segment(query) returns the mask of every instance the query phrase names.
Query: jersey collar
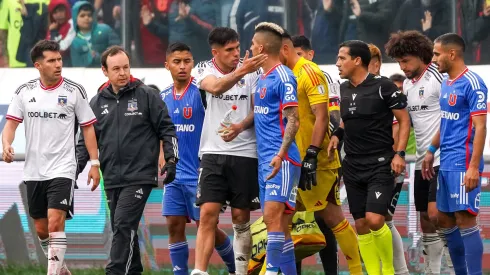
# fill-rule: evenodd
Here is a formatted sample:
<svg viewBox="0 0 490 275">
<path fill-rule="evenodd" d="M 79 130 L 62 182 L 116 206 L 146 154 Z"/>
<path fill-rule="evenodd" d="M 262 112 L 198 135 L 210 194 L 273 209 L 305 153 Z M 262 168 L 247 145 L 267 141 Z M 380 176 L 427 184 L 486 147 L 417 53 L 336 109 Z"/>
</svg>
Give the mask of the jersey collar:
<svg viewBox="0 0 490 275">
<path fill-rule="evenodd" d="M 428 69 L 432 64 L 433 63 L 429 63 L 421 74 L 416 78 L 411 79 L 411 82 L 414 83 L 418 82 L 424 75 Z"/>
<path fill-rule="evenodd" d="M 279 66 L 282 64 L 280 63 L 279 63 L 275 65 L 264 74 L 263 74 L 262 78 L 265 78 L 273 71 Z"/>
<path fill-rule="evenodd" d="M 227 73 L 222 71 L 217 64 L 215 60 L 215 58 L 213 58 L 212 61 L 212 63 L 214 66 L 218 71 L 219 72 L 224 75 L 228 74 L 234 71 L 235 71 L 236 67 L 231 70 L 231 71 Z"/>
<path fill-rule="evenodd" d="M 174 87 L 173 85 L 172 92 L 174 100 L 178 100 L 182 99 L 188 90 L 193 80 L 193 77 L 191 77 L 187 85 L 184 90 L 184 91 L 180 96 L 176 94 L 175 84 Z"/>
<path fill-rule="evenodd" d="M 447 85 L 450 86 L 452 85 L 467 72 L 468 72 L 468 68 L 466 67 L 464 71 L 453 80 L 451 80 L 447 79 Z"/>
<path fill-rule="evenodd" d="M 44 86 L 40 78 L 39 80 L 40 86 L 43 90 L 47 91 L 51 91 L 54 90 L 60 86 L 61 86 L 62 83 L 64 79 L 63 78 L 62 76 L 59 81 L 55 84 L 52 86 Z"/>
</svg>

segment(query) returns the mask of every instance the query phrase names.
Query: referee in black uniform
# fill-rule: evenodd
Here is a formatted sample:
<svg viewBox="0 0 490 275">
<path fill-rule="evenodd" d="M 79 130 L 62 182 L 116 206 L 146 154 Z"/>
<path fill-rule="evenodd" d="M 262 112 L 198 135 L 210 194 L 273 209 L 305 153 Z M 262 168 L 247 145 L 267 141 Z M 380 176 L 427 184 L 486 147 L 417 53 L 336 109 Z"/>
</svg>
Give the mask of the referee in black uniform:
<svg viewBox="0 0 490 275">
<path fill-rule="evenodd" d="M 368 67 L 371 57 L 370 51 L 367 44 L 361 41 L 347 41 L 340 45 L 337 63 L 340 77 L 349 80 L 340 85 L 341 97 L 340 110 L 343 123 L 333 134 L 329 147 L 329 153 L 336 149 L 340 140 L 344 140 L 344 148 L 346 155 L 343 161 L 343 175 L 349 203 L 350 211 L 354 219 L 359 241 L 359 247 L 368 273 L 372 274 L 379 273 L 381 259 L 382 265 L 382 274 L 394 274 L 393 263 L 393 252 L 391 231 L 385 224 L 385 217 L 391 196 L 395 176 L 403 172 L 405 168 L 405 150 L 409 136 L 410 120 L 406 109 L 407 103 L 406 97 L 389 79 L 368 73 Z M 399 122 L 399 139 L 397 151 L 393 150 L 392 122 L 394 115 Z"/>
</svg>

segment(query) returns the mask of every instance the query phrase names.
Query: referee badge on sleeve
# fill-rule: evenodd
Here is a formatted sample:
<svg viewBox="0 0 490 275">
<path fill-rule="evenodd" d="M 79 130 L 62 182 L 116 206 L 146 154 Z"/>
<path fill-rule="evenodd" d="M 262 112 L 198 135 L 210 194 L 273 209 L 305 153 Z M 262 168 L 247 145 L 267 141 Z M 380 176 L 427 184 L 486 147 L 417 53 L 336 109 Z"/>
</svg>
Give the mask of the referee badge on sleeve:
<svg viewBox="0 0 490 275">
<path fill-rule="evenodd" d="M 321 84 L 317 86 L 318 92 L 322 95 L 324 95 L 326 91 L 325 92 L 325 87 Z"/>
</svg>

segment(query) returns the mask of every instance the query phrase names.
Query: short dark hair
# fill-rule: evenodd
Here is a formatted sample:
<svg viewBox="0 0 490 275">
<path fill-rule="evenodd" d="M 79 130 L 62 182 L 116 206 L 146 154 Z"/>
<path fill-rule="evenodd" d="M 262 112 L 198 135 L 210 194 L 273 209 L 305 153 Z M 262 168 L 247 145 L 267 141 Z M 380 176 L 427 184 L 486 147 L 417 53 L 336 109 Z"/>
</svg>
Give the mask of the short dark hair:
<svg viewBox="0 0 490 275">
<path fill-rule="evenodd" d="M 385 46 L 385 53 L 391 58 L 402 58 L 406 56 L 415 56 L 420 58 L 425 64 L 429 64 L 431 62 L 433 55 L 433 43 L 429 38 L 418 31 L 412 30 L 410 31 L 399 31 L 395 33 L 392 33 L 389 40 Z"/>
<path fill-rule="evenodd" d="M 305 51 L 309 51 L 312 50 L 311 42 L 310 41 L 306 36 L 302 35 L 298 35 L 292 37 L 293 46 L 296 48 L 299 47 L 303 50 Z"/>
<path fill-rule="evenodd" d="M 340 44 L 339 49 L 343 47 L 345 47 L 349 48 L 349 55 L 353 58 L 361 57 L 362 65 L 366 68 L 368 67 L 371 59 L 371 55 L 368 44 L 360 40 L 350 40 L 344 42 Z"/>
<path fill-rule="evenodd" d="M 94 12 L 94 7 L 90 4 L 87 3 L 87 4 L 82 5 L 79 9 L 78 13 L 76 16 L 78 17 L 78 15 L 81 11 L 85 11 Z"/>
<path fill-rule="evenodd" d="M 405 82 L 403 81 L 407 78 L 405 76 L 397 73 L 392 75 L 388 78 L 392 81 L 395 82 Z"/>
<path fill-rule="evenodd" d="M 455 33 L 448 33 L 442 35 L 437 38 L 436 37 L 435 43 L 441 43 L 442 46 L 445 46 L 451 44 L 460 47 L 462 52 L 465 52 L 465 42 L 463 38 L 457 34 Z"/>
<path fill-rule="evenodd" d="M 101 56 L 101 64 L 106 70 L 107 68 L 107 58 L 118 54 L 119 53 L 123 52 L 128 58 L 130 62 L 131 60 L 131 59 L 128 53 L 120 46 L 111 46 L 104 51 Z"/>
<path fill-rule="evenodd" d="M 209 33 L 208 38 L 208 44 L 211 46 L 215 45 L 224 46 L 229 43 L 239 41 L 239 34 L 234 30 L 230 28 L 226 27 L 216 27 Z"/>
<path fill-rule="evenodd" d="M 30 55 L 32 63 L 34 63 L 40 59 L 44 58 L 43 52 L 47 51 L 60 52 L 60 47 L 58 42 L 53 41 L 49 40 L 40 40 L 40 41 L 36 43 L 30 52 Z"/>
<path fill-rule="evenodd" d="M 267 53 L 275 54 L 279 54 L 283 41 L 283 39 L 291 39 L 290 35 L 282 28 L 278 25 L 274 23 L 266 22 L 262 22 L 257 25 L 255 29 L 255 33 L 261 33 L 267 35 L 267 43 L 265 43 L 264 48 Z"/>
<path fill-rule="evenodd" d="M 166 53 L 167 56 L 173 53 L 173 52 L 180 51 L 187 51 L 191 52 L 191 48 L 186 44 L 181 42 L 175 42 L 168 46 Z"/>
</svg>

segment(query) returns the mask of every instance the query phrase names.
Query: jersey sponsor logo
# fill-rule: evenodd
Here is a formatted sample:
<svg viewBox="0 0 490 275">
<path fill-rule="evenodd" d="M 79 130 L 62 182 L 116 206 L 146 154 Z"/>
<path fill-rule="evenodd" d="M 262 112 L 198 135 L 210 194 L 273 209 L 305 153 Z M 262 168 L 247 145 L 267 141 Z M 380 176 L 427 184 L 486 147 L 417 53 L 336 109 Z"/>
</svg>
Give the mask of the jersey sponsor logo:
<svg viewBox="0 0 490 275">
<path fill-rule="evenodd" d="M 135 98 L 132 99 L 128 101 L 128 106 L 127 110 L 130 112 L 134 112 L 134 111 L 138 110 L 137 103 L 137 99 L 133 99 Z"/>
<path fill-rule="evenodd" d="M 195 129 L 195 125 L 193 124 L 175 124 L 176 130 L 178 132 L 194 132 Z"/>
<path fill-rule="evenodd" d="M 419 97 L 421 100 L 424 96 L 424 89 L 426 88 L 422 87 L 419 89 Z"/>
<path fill-rule="evenodd" d="M 258 106 L 254 106 L 254 113 L 263 114 L 267 114 L 269 113 L 269 109 L 268 107 Z"/>
<path fill-rule="evenodd" d="M 228 101 L 245 100 L 246 100 L 248 99 L 248 95 L 241 95 L 235 94 L 237 95 L 213 95 L 212 98 L 215 98 Z"/>
<path fill-rule="evenodd" d="M 28 117 L 37 118 L 42 118 L 57 119 L 55 118 L 62 119 L 66 119 L 67 117 L 67 115 L 63 113 L 49 112 L 28 112 Z"/>
<path fill-rule="evenodd" d="M 262 87 L 264 88 L 261 88 L 260 93 L 260 98 L 263 99 L 265 97 L 267 88 L 266 87 Z"/>
<path fill-rule="evenodd" d="M 279 185 L 273 184 L 267 184 L 266 187 L 266 189 L 279 189 L 280 187 Z"/>
<path fill-rule="evenodd" d="M 486 109 L 485 96 L 484 92 L 480 91 L 475 92 L 477 93 L 478 97 L 477 105 L 477 109 Z"/>
<path fill-rule="evenodd" d="M 477 209 L 479 209 L 480 203 L 481 193 L 478 193 L 475 198 L 474 208 Z"/>
<path fill-rule="evenodd" d="M 164 100 L 166 96 L 170 94 L 171 92 L 172 91 L 168 91 L 166 92 L 162 92 L 160 95 L 161 99 Z"/>
<path fill-rule="evenodd" d="M 450 95 L 449 93 L 449 97 L 448 102 L 449 106 L 455 106 L 457 101 L 457 95 L 455 93 L 451 93 Z"/>
<path fill-rule="evenodd" d="M 28 101 L 30 102 L 28 103 L 35 103 L 36 101 L 35 97 L 34 97 Z"/>
<path fill-rule="evenodd" d="M 183 117 L 187 119 L 190 119 L 192 116 L 192 107 L 184 107 L 183 110 Z"/>
<path fill-rule="evenodd" d="M 60 96 L 62 95 L 58 96 L 58 105 L 62 106 L 62 107 L 66 105 L 67 103 L 67 96 Z"/>
<path fill-rule="evenodd" d="M 445 111 L 441 111 L 441 118 L 452 120 L 459 120 L 460 114 L 458 113 L 449 112 Z"/>
<path fill-rule="evenodd" d="M 451 195 L 450 193 L 450 198 L 454 199 L 458 199 L 459 198 L 459 194 L 457 193 L 452 193 Z"/>
<path fill-rule="evenodd" d="M 292 84 L 290 83 L 285 83 L 286 89 L 286 94 L 285 99 L 288 101 L 292 100 L 296 100 L 296 98 L 294 94 L 293 95 L 294 89 L 294 88 Z"/>
<path fill-rule="evenodd" d="M 409 106 L 408 109 L 409 112 L 424 111 L 429 110 L 429 106 L 427 105 L 416 105 L 412 106 Z"/>
</svg>

